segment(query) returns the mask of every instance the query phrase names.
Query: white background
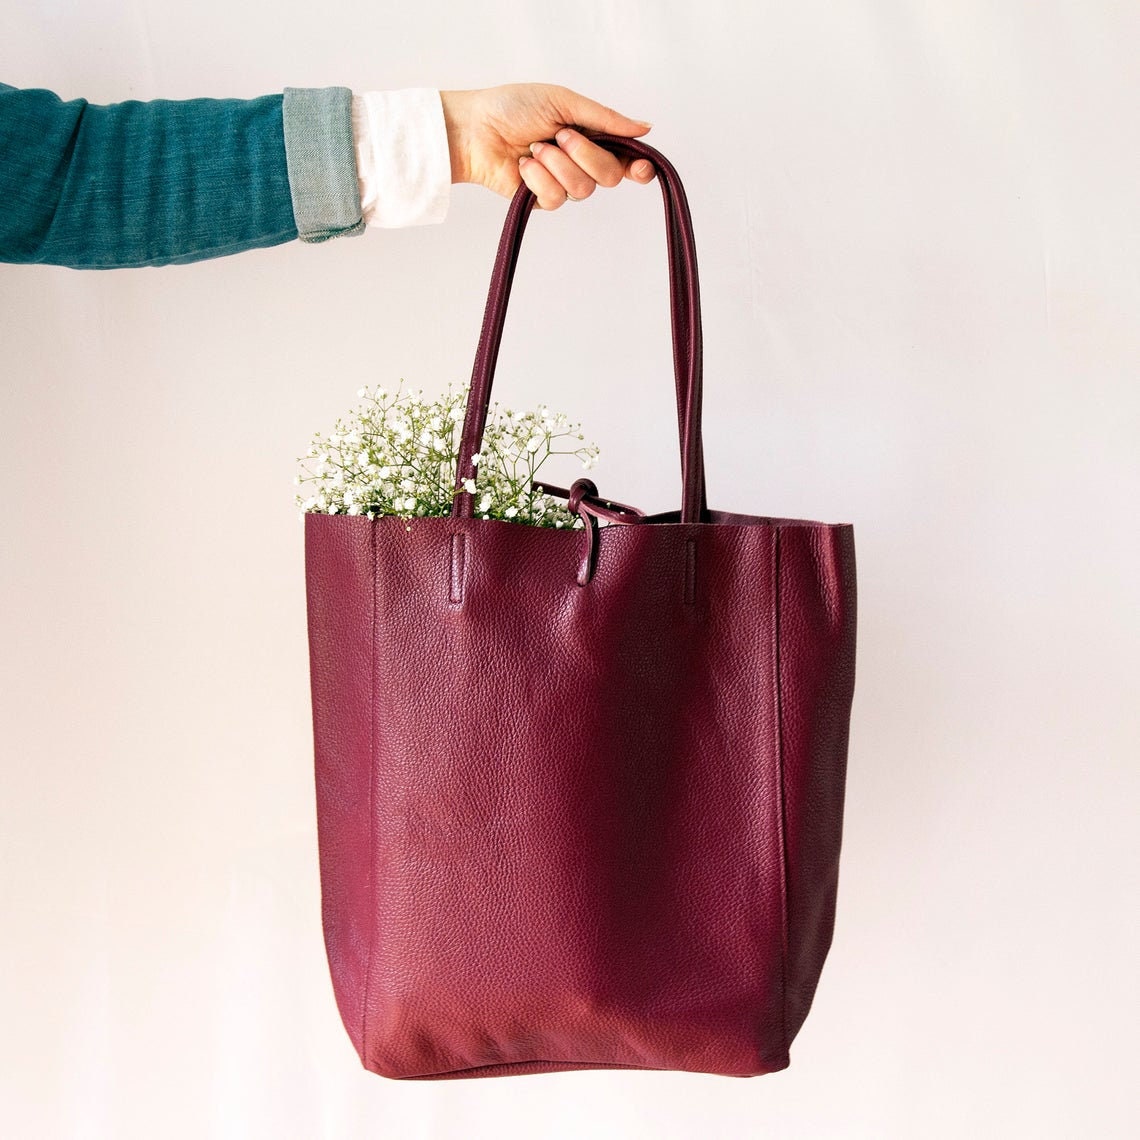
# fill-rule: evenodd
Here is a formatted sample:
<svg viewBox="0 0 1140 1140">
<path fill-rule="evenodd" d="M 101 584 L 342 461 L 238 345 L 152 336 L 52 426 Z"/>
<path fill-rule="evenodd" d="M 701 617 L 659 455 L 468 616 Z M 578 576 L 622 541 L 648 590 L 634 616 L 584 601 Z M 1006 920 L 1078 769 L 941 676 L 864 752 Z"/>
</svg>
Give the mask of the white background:
<svg viewBox="0 0 1140 1140">
<path fill-rule="evenodd" d="M 1132 3 L 1009 0 L 486 2 L 161 5 L 153 0 L 3 0 L 0 80 L 90 99 L 260 95 L 294 86 L 474 88 L 529 80 L 563 84 L 657 125 L 646 138 L 678 167 L 694 214 L 704 312 L 709 506 L 854 523 L 859 563 L 859 653 L 838 916 L 833 949 L 788 1071 L 748 1080 L 682 1073 L 588 1072 L 405 1085 L 363 1071 L 337 1016 L 321 940 L 302 545 L 291 479 L 310 439 L 354 405 L 357 386 L 402 377 L 431 391 L 468 378 L 507 200 L 476 186 L 454 186 L 447 222 L 307 247 L 299 243 L 191 266 L 101 273 L 0 265 L 0 460 L 5 513 L 0 552 L 0 1134 L 15 1138 L 743 1138 L 1096 1138 L 1137 1136 L 1137 591 L 1140 20 Z M 565 409 L 603 449 L 595 477 L 603 492 L 651 511 L 679 506 L 661 191 L 628 182 L 529 223 L 497 373 L 496 398 Z"/>
</svg>

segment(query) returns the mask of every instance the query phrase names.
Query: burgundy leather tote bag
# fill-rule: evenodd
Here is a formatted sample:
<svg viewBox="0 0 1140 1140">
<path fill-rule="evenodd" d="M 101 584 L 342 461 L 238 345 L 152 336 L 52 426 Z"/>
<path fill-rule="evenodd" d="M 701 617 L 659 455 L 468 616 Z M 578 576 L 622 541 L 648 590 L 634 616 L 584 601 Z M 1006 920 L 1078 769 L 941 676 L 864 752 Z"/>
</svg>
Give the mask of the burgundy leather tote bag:
<svg viewBox="0 0 1140 1140">
<path fill-rule="evenodd" d="M 614 153 L 652 160 L 665 201 L 682 489 L 680 509 L 652 515 L 605 500 L 589 480 L 578 480 L 566 495 L 585 526 L 559 529 L 477 518 L 461 480 L 474 477 L 511 285 L 534 194 L 521 184 L 509 207 L 495 262 L 467 405 L 452 515 L 433 519 L 306 514 L 305 553 L 323 929 L 338 1011 L 366 1070 L 399 1080 L 487 1077 L 579 1069 L 657 1069 L 752 1077 L 788 1066 L 790 1046 L 808 1012 L 833 933 L 855 657 L 856 584 L 852 526 L 709 510 L 706 504 L 701 428 L 702 348 L 696 253 L 688 202 L 676 171 L 660 152 L 640 141 L 604 134 L 593 139 Z"/>
</svg>

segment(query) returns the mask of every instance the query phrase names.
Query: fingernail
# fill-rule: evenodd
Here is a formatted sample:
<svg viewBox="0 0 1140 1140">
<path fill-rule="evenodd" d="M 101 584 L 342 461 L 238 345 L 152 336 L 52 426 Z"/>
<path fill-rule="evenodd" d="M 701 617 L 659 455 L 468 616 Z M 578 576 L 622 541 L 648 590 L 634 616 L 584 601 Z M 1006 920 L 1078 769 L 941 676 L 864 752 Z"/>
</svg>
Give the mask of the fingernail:
<svg viewBox="0 0 1140 1140">
<path fill-rule="evenodd" d="M 640 125 L 648 128 L 652 128 L 654 124 L 650 122 L 642 120 L 633 120 Z"/>
<path fill-rule="evenodd" d="M 529 149 L 531 150 L 532 155 L 536 156 L 540 153 L 544 146 L 544 144 L 540 142 L 535 142 L 530 145 Z"/>
<path fill-rule="evenodd" d="M 567 128 L 563 128 L 556 133 L 554 137 L 560 145 L 565 145 L 572 136 L 572 132 Z"/>
<path fill-rule="evenodd" d="M 520 167 L 525 165 L 530 160 L 530 156 L 523 155 L 519 157 L 519 163 Z"/>
</svg>

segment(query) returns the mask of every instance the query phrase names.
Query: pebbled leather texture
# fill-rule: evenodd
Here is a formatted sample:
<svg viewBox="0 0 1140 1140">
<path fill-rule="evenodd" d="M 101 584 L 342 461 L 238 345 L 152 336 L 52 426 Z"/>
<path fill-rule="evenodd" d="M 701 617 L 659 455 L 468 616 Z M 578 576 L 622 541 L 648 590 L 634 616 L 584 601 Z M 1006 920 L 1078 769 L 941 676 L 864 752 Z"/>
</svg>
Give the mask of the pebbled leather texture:
<svg viewBox="0 0 1140 1140">
<path fill-rule="evenodd" d="M 695 246 L 678 178 L 663 179 L 670 246 L 683 507 L 652 516 L 602 497 L 589 479 L 563 491 L 586 526 L 560 530 L 475 518 L 461 505 L 446 519 L 305 515 L 305 554 L 323 928 L 340 1016 L 366 1069 L 395 1079 L 454 1079 L 594 1068 L 680 1070 L 746 1077 L 783 1069 L 811 1002 L 833 935 L 855 657 L 856 597 L 853 527 L 707 509 L 700 437 L 700 348 Z M 465 445 L 475 450 L 482 435 L 507 286 L 531 192 L 524 185 L 512 203 L 495 269 L 465 424 Z M 601 136 L 664 170 L 666 160 L 643 142 Z"/>
</svg>

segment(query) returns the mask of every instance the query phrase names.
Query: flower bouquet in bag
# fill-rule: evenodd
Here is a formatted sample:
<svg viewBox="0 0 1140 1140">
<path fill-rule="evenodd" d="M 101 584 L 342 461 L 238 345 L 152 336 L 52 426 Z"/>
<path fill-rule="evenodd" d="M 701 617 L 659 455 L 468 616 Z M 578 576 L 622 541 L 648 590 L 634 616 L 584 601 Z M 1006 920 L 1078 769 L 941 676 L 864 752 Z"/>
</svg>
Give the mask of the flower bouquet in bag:
<svg viewBox="0 0 1140 1140">
<path fill-rule="evenodd" d="M 327 436 L 316 434 L 294 482 L 308 489 L 295 495 L 302 522 L 307 512 L 366 516 L 435 517 L 450 515 L 455 494 L 459 443 L 470 384 L 451 386 L 436 400 L 425 399 L 422 389 L 407 389 L 402 378 L 393 392 L 381 386 L 359 388 L 357 395 L 363 402 Z M 565 415 L 541 404 L 534 412 L 517 412 L 494 403 L 480 450 L 472 458 L 477 465 L 477 478 L 464 480 L 462 489 L 476 496 L 475 516 L 553 528 L 583 528 L 584 520 L 555 498 L 570 498 L 565 489 L 543 485 L 537 478 L 540 469 L 554 456 L 572 457 L 587 471 L 596 466 L 599 451 Z"/>
</svg>

